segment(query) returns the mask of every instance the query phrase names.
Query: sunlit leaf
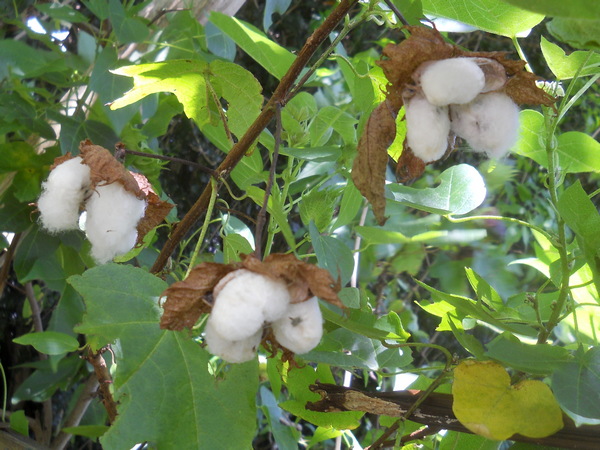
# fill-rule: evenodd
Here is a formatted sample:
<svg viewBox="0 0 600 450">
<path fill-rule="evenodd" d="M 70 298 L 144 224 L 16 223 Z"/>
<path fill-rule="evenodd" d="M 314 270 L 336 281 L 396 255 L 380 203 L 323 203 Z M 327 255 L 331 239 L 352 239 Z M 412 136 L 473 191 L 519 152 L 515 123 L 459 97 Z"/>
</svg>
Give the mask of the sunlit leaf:
<svg viewBox="0 0 600 450">
<path fill-rule="evenodd" d="M 568 55 L 557 45 L 550 42 L 542 36 L 540 46 L 546 62 L 558 80 L 568 79 L 573 78 L 580 69 L 579 76 L 591 75 L 600 72 L 600 54 L 594 52 L 574 51 Z"/>
<path fill-rule="evenodd" d="M 552 435 L 563 427 L 562 412 L 549 387 L 541 381 L 525 380 L 511 387 L 510 377 L 503 367 L 492 361 L 481 362 L 466 360 L 454 369 L 453 398 L 453 411 L 460 422 L 473 432 L 491 439 L 504 440 L 515 434 L 520 434 L 528 437 L 539 438 Z"/>
<path fill-rule="evenodd" d="M 600 15 L 600 4 L 595 0 L 572 0 L 568 2 L 561 0 L 499 0 L 505 3 L 511 4 L 529 11 L 532 11 L 550 16 L 576 17 L 583 18 L 587 18 Z"/>
</svg>

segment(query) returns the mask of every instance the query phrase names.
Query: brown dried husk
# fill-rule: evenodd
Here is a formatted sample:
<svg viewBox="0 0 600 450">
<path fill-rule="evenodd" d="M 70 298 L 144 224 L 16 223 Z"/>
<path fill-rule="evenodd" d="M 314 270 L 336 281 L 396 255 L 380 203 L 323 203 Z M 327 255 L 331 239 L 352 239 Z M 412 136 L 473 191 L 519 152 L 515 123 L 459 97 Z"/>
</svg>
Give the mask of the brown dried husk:
<svg viewBox="0 0 600 450">
<path fill-rule="evenodd" d="M 189 275 L 185 280 L 175 283 L 163 292 L 162 296 L 167 298 L 163 306 L 164 312 L 160 324 L 161 329 L 180 330 L 184 328 L 191 328 L 196 322 L 202 313 L 208 313 L 212 305 L 206 300 L 213 297 L 213 291 L 222 278 L 237 270 L 244 269 L 278 280 L 285 282 L 290 294 L 292 304 L 305 301 L 314 296 L 342 308 L 344 307 L 337 294 L 341 288 L 340 284 L 333 279 L 328 271 L 297 259 L 293 254 L 271 254 L 263 262 L 252 255 L 242 255 L 242 262 L 228 264 L 210 263 L 202 263 L 191 270 Z"/>
<path fill-rule="evenodd" d="M 146 195 L 147 205 L 144 215 L 137 225 L 138 236 L 137 239 L 137 244 L 140 244 L 147 233 L 163 222 L 166 217 L 174 206 L 174 205 L 166 201 L 162 201 L 154 191 L 150 183 L 144 175 L 137 173 L 130 172 L 136 181 L 139 187 L 144 193 Z"/>
<path fill-rule="evenodd" d="M 487 58 L 495 61 L 502 65 L 506 71 L 507 81 L 501 90 L 518 104 L 526 104 L 551 106 L 557 99 L 536 86 L 537 76 L 524 70 L 525 61 L 507 59 L 507 52 L 470 52 L 448 43 L 436 29 L 420 26 L 405 26 L 410 34 L 409 38 L 398 44 L 388 44 L 383 51 L 383 60 L 378 62 L 389 82 L 385 102 L 381 104 L 372 112 L 358 145 L 358 153 L 352 171 L 352 177 L 356 186 L 372 205 L 376 219 L 382 225 L 385 221 L 384 211 L 385 203 L 384 191 L 385 183 L 385 173 L 388 159 L 387 150 L 395 138 L 396 133 L 395 118 L 403 105 L 402 93 L 414 83 L 413 74 L 423 64 L 429 61 L 460 57 Z M 397 170 L 402 182 L 422 175 L 426 165 L 410 152 L 405 141 L 403 153 L 398 162 Z M 449 141 L 454 141 L 450 136 Z"/>
</svg>

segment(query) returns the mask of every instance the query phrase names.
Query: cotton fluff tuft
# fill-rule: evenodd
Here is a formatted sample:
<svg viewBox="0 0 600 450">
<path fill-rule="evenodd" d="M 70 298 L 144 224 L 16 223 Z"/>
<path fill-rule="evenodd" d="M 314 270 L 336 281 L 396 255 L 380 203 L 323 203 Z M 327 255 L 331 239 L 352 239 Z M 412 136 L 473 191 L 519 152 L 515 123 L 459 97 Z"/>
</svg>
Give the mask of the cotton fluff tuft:
<svg viewBox="0 0 600 450">
<path fill-rule="evenodd" d="M 207 344 L 208 351 L 214 355 L 218 356 L 224 360 L 231 363 L 242 363 L 253 359 L 262 337 L 262 327 L 254 334 L 249 337 L 235 341 L 229 340 L 225 338 L 215 329 L 215 325 L 209 320 L 205 328 L 205 340 Z"/>
<path fill-rule="evenodd" d="M 319 344 L 323 333 L 322 316 L 317 297 L 313 297 L 307 301 L 290 305 L 284 317 L 276 321 L 272 325 L 273 333 L 280 344 L 292 351 L 299 354 L 307 353 Z"/>
<path fill-rule="evenodd" d="M 233 341 L 239 341 L 250 337 L 260 330 L 265 322 L 271 322 L 281 318 L 286 311 L 290 301 L 290 295 L 285 282 L 243 269 L 240 269 L 225 276 L 215 289 L 215 299 L 213 308 L 208 321 L 223 338 Z"/>
<path fill-rule="evenodd" d="M 85 227 L 86 234 L 92 246 L 91 255 L 98 263 L 103 264 L 111 260 L 116 256 L 124 254 L 133 248 L 137 239 L 137 231 L 136 227 L 140 219 L 144 216 L 147 201 L 138 199 L 135 195 L 125 190 L 121 183 L 115 183 L 97 186 L 86 204 L 87 216 Z"/>
<path fill-rule="evenodd" d="M 490 157 L 499 158 L 504 156 L 517 141 L 519 130 L 519 108 L 505 93 L 493 92 L 478 96 L 473 102 L 465 105 L 456 105 L 451 107 L 452 129 L 456 135 L 466 140 L 472 149 L 478 152 L 486 152 Z"/>
<path fill-rule="evenodd" d="M 484 73 L 476 62 L 471 58 L 451 58 L 428 63 L 423 69 L 420 75 L 420 79 L 421 87 L 428 101 L 432 104 L 438 106 L 445 106 L 451 104 L 462 104 L 470 102 L 481 92 L 484 87 L 486 82 Z"/>
<path fill-rule="evenodd" d="M 430 103 L 422 96 L 417 94 L 407 102 L 405 107 L 406 111 L 407 141 L 415 156 L 419 157 L 426 163 L 440 159 L 446 151 L 448 146 L 448 135 L 450 131 L 450 121 L 447 107 L 441 107 L 435 106 Z"/>
<path fill-rule="evenodd" d="M 82 158 L 76 157 L 64 162 L 55 167 L 50 173 L 47 180 L 42 185 L 43 191 L 38 201 L 38 208 L 41 214 L 40 219 L 44 228 L 52 233 L 68 230 L 78 229 L 78 221 L 80 213 L 80 207 L 91 183 L 89 166 L 82 163 Z"/>
</svg>

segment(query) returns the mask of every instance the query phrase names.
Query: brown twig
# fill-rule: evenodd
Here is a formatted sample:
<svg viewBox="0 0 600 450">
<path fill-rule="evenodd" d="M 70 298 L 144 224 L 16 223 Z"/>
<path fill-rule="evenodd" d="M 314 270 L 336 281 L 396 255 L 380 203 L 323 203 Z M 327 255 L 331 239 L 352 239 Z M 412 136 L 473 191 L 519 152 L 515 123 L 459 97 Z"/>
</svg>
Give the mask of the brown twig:
<svg viewBox="0 0 600 450">
<path fill-rule="evenodd" d="M 90 376 L 86 381 L 74 407 L 64 423 L 63 428 L 73 427 L 78 426 L 82 418 L 94 397 L 99 385 L 98 379 L 94 376 Z M 53 450 L 62 450 L 67 446 L 72 436 L 72 434 L 61 431 L 52 443 L 51 448 Z"/>
<path fill-rule="evenodd" d="M 266 222 L 266 215 L 268 203 L 275 177 L 281 141 L 282 124 L 281 119 L 281 104 L 276 104 L 276 118 L 275 143 L 269 176 L 265 190 L 265 194 L 263 199 L 263 203 L 257 217 L 257 224 L 255 230 L 255 255 L 258 260 L 262 259 L 262 238 L 264 226 Z"/>
<path fill-rule="evenodd" d="M 339 5 L 335 8 L 319 28 L 310 36 L 287 72 L 282 78 L 274 93 L 259 115 L 239 141 L 235 144 L 216 170 L 222 177 L 226 177 L 241 160 L 260 134 L 267 126 L 275 114 L 276 105 L 281 102 L 305 66 L 322 42 L 326 40 L 331 32 L 339 23 L 358 0 L 342 0 Z M 208 183 L 204 190 L 198 199 L 175 229 L 165 244 L 151 269 L 151 273 L 158 273 L 162 271 L 171 255 L 177 246 L 206 210 L 211 196 L 211 187 Z"/>
<path fill-rule="evenodd" d="M 84 358 L 93 366 L 96 377 L 99 384 L 99 392 L 101 400 L 108 414 L 109 423 L 112 424 L 116 418 L 117 414 L 117 405 L 110 390 L 110 384 L 112 384 L 112 380 L 102 353 L 108 349 L 106 347 L 94 353 L 89 347 L 88 349 L 88 353 Z"/>
</svg>

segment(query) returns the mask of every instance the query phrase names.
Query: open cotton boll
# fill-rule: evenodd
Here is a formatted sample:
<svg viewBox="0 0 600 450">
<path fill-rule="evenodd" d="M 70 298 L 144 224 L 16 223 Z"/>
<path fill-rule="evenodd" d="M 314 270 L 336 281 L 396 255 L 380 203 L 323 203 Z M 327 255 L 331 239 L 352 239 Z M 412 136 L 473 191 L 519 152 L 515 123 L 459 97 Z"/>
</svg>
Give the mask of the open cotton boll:
<svg viewBox="0 0 600 450">
<path fill-rule="evenodd" d="M 230 273 L 220 281 L 214 290 L 214 305 L 209 320 L 221 336 L 230 340 L 241 340 L 253 335 L 263 326 L 264 322 L 270 322 L 281 318 L 286 311 L 290 301 L 290 294 L 284 282 L 245 269 L 241 269 Z"/>
<path fill-rule="evenodd" d="M 420 73 L 420 83 L 425 96 L 430 103 L 437 106 L 445 106 L 451 104 L 462 104 L 470 102 L 481 92 L 484 87 L 486 82 L 484 73 L 476 62 L 471 58 L 452 58 L 425 63 L 426 64 Z"/>
<path fill-rule="evenodd" d="M 405 110 L 407 133 L 406 137 L 409 146 L 412 150 L 415 156 L 419 157 L 426 163 L 440 159 L 446 152 L 448 145 L 448 137 L 450 130 L 450 121 L 447 107 L 443 107 L 435 106 L 430 103 L 421 95 L 417 94 L 406 103 Z"/>
<path fill-rule="evenodd" d="M 83 201 L 91 183 L 89 166 L 82 163 L 82 158 L 76 157 L 64 162 L 55 167 L 50 173 L 47 180 L 42 185 L 43 190 L 38 202 L 38 208 L 40 212 L 40 219 L 44 228 L 50 232 L 55 233 L 67 230 L 78 229 L 78 221 L 80 213 L 80 206 Z"/>
<path fill-rule="evenodd" d="M 288 310 L 284 316 L 277 321 L 273 322 L 272 327 L 275 337 L 280 344 L 292 351 L 299 354 L 307 353 L 319 344 L 323 333 L 322 316 L 317 297 L 312 297 L 311 299 L 300 303 L 290 304 Z"/>
<path fill-rule="evenodd" d="M 97 186 L 90 197 L 86 204 L 87 215 L 85 227 L 87 237 L 92 245 L 91 255 L 100 264 L 106 263 L 115 257 L 126 253 L 134 247 L 137 237 L 137 231 L 136 227 L 140 219 L 144 216 L 147 201 L 138 199 L 135 195 L 125 190 L 121 184 L 116 182 L 111 184 Z"/>
<path fill-rule="evenodd" d="M 519 129 L 519 108 L 506 94 L 499 92 L 493 92 L 478 96 L 474 101 L 466 105 L 456 105 L 451 107 L 452 129 L 458 136 L 466 140 L 469 145 L 473 150 L 487 153 L 490 157 L 499 158 L 504 156 L 517 141 Z"/>
<path fill-rule="evenodd" d="M 257 348 L 260 344 L 262 336 L 262 329 L 260 329 L 254 334 L 242 340 L 229 340 L 221 336 L 216 329 L 209 317 L 205 330 L 205 339 L 208 351 L 212 354 L 218 356 L 224 360 L 231 363 L 241 363 L 251 360 L 255 357 Z"/>
</svg>

